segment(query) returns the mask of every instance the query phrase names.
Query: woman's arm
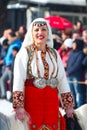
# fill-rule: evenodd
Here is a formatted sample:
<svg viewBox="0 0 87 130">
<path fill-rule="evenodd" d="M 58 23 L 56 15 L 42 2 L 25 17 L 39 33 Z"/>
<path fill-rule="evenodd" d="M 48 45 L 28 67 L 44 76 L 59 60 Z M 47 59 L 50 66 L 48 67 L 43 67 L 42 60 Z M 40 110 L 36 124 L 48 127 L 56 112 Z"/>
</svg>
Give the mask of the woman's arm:
<svg viewBox="0 0 87 130">
<path fill-rule="evenodd" d="M 57 59 L 58 69 L 58 76 L 57 74 L 58 82 L 58 88 L 60 96 L 61 101 L 63 108 L 67 111 L 65 112 L 69 115 L 67 116 L 71 116 L 73 112 L 74 101 L 70 90 L 67 78 L 65 72 L 61 59 L 59 55 L 57 55 Z"/>
<path fill-rule="evenodd" d="M 19 107 L 23 107 L 24 105 L 24 83 L 26 79 L 27 67 L 28 57 L 27 52 L 25 48 L 21 48 L 21 49 L 16 56 L 14 66 L 14 72 L 13 87 L 13 106 L 14 108 Z"/>
</svg>

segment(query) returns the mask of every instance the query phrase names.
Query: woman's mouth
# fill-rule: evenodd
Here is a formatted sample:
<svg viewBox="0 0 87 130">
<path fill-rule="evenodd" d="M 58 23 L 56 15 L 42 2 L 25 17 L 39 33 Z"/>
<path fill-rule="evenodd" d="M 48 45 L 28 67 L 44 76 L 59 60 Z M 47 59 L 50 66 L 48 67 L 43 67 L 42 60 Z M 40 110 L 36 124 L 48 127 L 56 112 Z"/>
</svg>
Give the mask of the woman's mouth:
<svg viewBox="0 0 87 130">
<path fill-rule="evenodd" d="M 44 38 L 44 36 L 38 36 L 39 41 L 40 40 L 43 40 Z"/>
</svg>

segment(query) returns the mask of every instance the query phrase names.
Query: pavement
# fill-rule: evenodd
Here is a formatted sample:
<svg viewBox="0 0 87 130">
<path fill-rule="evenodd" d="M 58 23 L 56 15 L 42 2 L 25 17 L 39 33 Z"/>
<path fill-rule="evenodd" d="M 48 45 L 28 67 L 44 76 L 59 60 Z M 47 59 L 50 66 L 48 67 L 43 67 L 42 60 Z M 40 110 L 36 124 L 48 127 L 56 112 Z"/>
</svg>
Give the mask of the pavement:
<svg viewBox="0 0 87 130">
<path fill-rule="evenodd" d="M 26 130 L 24 129 L 28 130 L 27 122 L 25 121 L 21 122 L 23 121 L 17 120 L 15 118 L 15 114 L 12 107 L 12 103 L 6 100 L 1 100 L 0 98 L 0 130 Z"/>
<path fill-rule="evenodd" d="M 13 112 L 12 103 L 4 99 L 2 99 L 4 100 L 0 99 L 0 130 L 10 130 L 10 126 L 11 128 L 10 124 L 10 118 Z M 12 130 L 13 129 L 11 129 L 11 130 Z"/>
<path fill-rule="evenodd" d="M 0 113 L 4 113 L 3 114 L 8 116 L 9 115 L 11 114 L 13 110 L 12 105 L 12 103 L 4 99 L 2 99 L 4 100 L 0 99 Z"/>
</svg>

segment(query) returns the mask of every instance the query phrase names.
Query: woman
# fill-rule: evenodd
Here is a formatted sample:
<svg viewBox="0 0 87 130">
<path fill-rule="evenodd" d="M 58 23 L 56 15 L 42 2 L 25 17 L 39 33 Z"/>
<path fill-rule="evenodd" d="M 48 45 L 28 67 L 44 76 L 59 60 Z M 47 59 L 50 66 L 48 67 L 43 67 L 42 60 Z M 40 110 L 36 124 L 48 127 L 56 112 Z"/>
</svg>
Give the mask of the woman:
<svg viewBox="0 0 87 130">
<path fill-rule="evenodd" d="M 82 84 L 78 84 L 78 82 L 82 80 L 83 76 L 83 67 L 82 63 L 84 58 L 84 55 L 83 50 L 84 44 L 83 40 L 79 39 L 77 39 L 73 41 L 72 46 L 72 52 L 71 52 L 67 62 L 67 67 L 66 74 L 68 78 L 71 82 L 68 84 L 70 84 L 70 88 L 72 92 L 72 94 L 74 98 L 75 104 L 75 108 L 79 107 L 84 104 L 83 98 L 84 96 L 85 91 L 85 87 L 82 86 Z"/>
<path fill-rule="evenodd" d="M 67 39 L 72 37 L 72 29 L 68 28 L 67 27 L 64 31 L 63 29 L 61 36 L 63 41 L 65 41 Z"/>
<path fill-rule="evenodd" d="M 14 73 L 13 97 L 13 107 L 15 108 L 16 112 L 16 117 L 21 120 L 25 119 L 26 114 L 25 110 L 30 116 L 30 130 L 57 130 L 58 128 L 58 117 L 59 112 L 58 107 L 58 91 L 60 92 L 62 105 L 65 110 L 67 114 L 67 116 L 72 118 L 74 113 L 73 106 L 73 100 L 68 84 L 65 74 L 65 72 L 60 58 L 58 54 L 53 48 L 53 43 L 51 29 L 47 21 L 42 18 L 38 18 L 32 22 L 26 35 L 21 49 L 17 55 L 15 60 Z"/>
<path fill-rule="evenodd" d="M 63 65 L 66 71 L 67 66 L 67 62 L 70 54 L 72 50 L 72 44 L 73 40 L 71 38 L 67 38 L 69 39 L 66 39 L 62 45 L 58 50 L 59 55 L 60 54 L 63 64 Z"/>
</svg>

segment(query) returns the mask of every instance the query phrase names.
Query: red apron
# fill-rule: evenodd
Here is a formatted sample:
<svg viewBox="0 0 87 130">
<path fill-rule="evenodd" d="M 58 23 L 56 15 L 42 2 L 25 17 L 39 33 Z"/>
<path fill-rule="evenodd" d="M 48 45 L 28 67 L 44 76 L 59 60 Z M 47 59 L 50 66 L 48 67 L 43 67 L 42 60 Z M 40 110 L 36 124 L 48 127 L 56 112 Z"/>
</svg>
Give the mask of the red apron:
<svg viewBox="0 0 87 130">
<path fill-rule="evenodd" d="M 28 113 L 29 113 L 31 121 L 30 128 L 30 130 L 59 130 L 58 128 L 60 124 L 58 123 L 58 119 L 59 119 L 58 117 L 59 113 L 58 115 L 59 110 L 58 107 L 59 109 L 58 97 L 58 93 L 57 88 L 52 88 L 49 86 L 44 87 L 46 88 L 41 89 L 34 86 L 33 83 L 31 83 L 27 81 L 25 84 L 25 108 Z M 64 129 L 63 129 L 61 130 L 66 130 Z"/>
</svg>

